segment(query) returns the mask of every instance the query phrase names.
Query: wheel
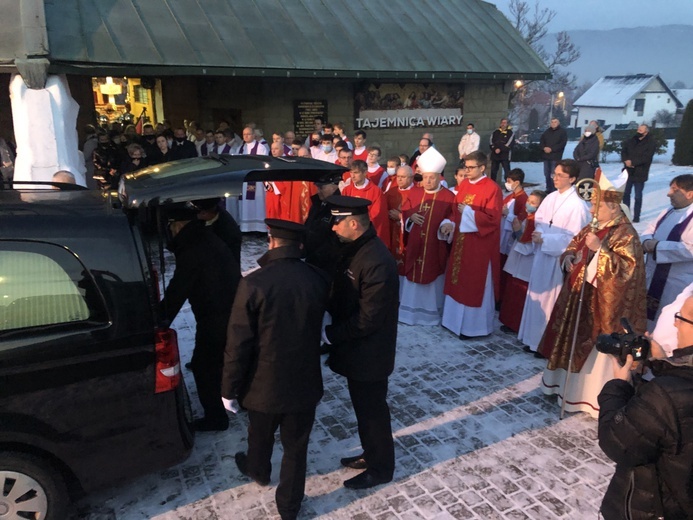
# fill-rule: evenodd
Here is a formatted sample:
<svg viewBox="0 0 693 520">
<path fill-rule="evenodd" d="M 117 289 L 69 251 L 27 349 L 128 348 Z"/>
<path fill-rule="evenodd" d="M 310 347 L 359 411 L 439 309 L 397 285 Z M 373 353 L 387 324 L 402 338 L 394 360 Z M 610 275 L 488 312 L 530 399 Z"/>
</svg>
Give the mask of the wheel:
<svg viewBox="0 0 693 520">
<path fill-rule="evenodd" d="M 58 472 L 46 461 L 34 456 L 16 452 L 2 452 L 0 456 L 0 520 L 24 520 L 28 519 L 47 520 L 63 520 L 66 516 L 69 499 L 64 481 Z"/>
</svg>

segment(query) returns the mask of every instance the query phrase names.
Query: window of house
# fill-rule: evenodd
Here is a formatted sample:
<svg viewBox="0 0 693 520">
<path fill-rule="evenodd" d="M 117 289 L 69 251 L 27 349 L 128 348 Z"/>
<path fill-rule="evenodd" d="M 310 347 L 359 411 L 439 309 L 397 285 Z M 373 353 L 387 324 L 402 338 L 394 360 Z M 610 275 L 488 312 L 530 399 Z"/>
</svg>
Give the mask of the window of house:
<svg viewBox="0 0 693 520">
<path fill-rule="evenodd" d="M 9 330 L 26 329 L 61 324 L 76 324 L 93 320 L 106 322 L 103 301 L 91 277 L 77 258 L 66 249 L 52 244 L 24 242 L 2 241 L 0 245 L 0 332 Z"/>
<path fill-rule="evenodd" d="M 142 104 L 149 104 L 149 91 L 141 85 L 135 85 L 133 88 L 135 102 Z"/>
<path fill-rule="evenodd" d="M 638 113 L 636 114 L 639 116 L 643 116 L 645 103 L 645 99 L 636 99 L 634 103 L 634 111 Z"/>
</svg>

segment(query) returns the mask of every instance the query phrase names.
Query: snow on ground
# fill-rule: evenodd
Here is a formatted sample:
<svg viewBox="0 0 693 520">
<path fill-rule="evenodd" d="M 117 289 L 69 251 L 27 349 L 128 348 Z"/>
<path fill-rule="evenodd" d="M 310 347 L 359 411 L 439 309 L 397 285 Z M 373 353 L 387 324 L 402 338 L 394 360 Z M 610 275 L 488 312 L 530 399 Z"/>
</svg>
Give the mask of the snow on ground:
<svg viewBox="0 0 693 520">
<path fill-rule="evenodd" d="M 376 520 L 397 519 L 571 519 L 594 518 L 614 468 L 596 443 L 596 422 L 584 413 L 570 414 L 561 422 L 555 397 L 544 397 L 539 388 L 544 363 L 523 352 L 515 337 L 498 332 L 473 341 L 462 341 L 441 327 L 414 327 L 399 325 L 397 368 L 391 377 L 389 397 L 396 448 L 397 466 L 394 482 L 361 492 L 344 489 L 341 482 L 357 474 L 339 466 L 339 458 L 359 452 L 355 421 L 344 379 L 324 368 L 325 396 L 319 405 L 309 447 L 306 496 L 300 518 Z M 240 475 L 232 459 L 235 452 L 247 449 L 247 417 L 242 413 L 233 417 L 228 432 L 198 434 L 192 456 L 180 465 L 89 496 L 73 506 L 72 518 L 86 520 L 195 520 L 278 519 L 274 498 L 282 449 L 277 439 L 273 462 L 272 486 L 263 489 Z M 669 204 L 666 194 L 670 180 L 676 175 L 693 172 L 693 167 L 670 166 L 672 142 L 666 155 L 656 157 L 645 189 L 642 222 L 635 227 L 640 231 Z M 194 336 L 194 319 L 187 304 L 175 320 L 184 363 L 190 359 Z M 245 237 L 243 249 L 243 272 L 257 267 L 255 260 L 266 250 L 266 240 L 258 234 Z M 544 186 L 543 163 L 514 163 L 525 171 L 528 181 Z M 190 372 L 183 371 L 196 416 L 202 415 Z M 617 176 L 622 168 L 617 156 L 601 166 L 608 177 Z M 570 156 L 576 143 L 569 143 L 565 156 Z"/>
</svg>

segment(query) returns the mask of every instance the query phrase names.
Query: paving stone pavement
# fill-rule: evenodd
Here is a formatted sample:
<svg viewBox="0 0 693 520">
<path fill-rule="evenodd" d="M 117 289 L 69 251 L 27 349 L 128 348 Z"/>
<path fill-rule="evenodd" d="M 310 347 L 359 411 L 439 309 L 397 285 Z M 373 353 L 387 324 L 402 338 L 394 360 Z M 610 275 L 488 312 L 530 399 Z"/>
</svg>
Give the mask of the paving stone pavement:
<svg viewBox="0 0 693 520">
<path fill-rule="evenodd" d="M 544 363 L 523 352 L 515 337 L 498 332 L 486 338 L 462 341 L 441 327 L 399 326 L 396 370 L 390 378 L 389 396 L 396 447 L 397 466 L 393 482 L 365 491 L 346 490 L 341 483 L 358 472 L 340 467 L 339 458 L 360 452 L 355 420 L 344 379 L 323 368 L 325 395 L 319 405 L 309 447 L 306 492 L 300 518 L 375 520 L 403 519 L 597 519 L 599 506 L 614 467 L 596 444 L 596 421 L 585 414 L 568 414 L 561 422 L 555 397 L 544 397 L 539 388 Z M 84 498 L 73 507 L 72 520 L 132 520 L 152 518 L 164 520 L 279 519 L 274 500 L 282 451 L 278 437 L 272 461 L 274 468 L 271 487 L 261 487 L 239 474 L 234 462 L 233 453 L 246 449 L 247 416 L 242 413 L 232 417 L 229 431 L 197 434 L 194 449 L 188 460 L 175 467 Z M 194 319 L 187 305 L 173 324 L 178 331 L 184 362 L 190 359 L 194 335 Z M 265 246 L 262 239 L 254 236 L 244 243 L 244 269 L 248 270 Z M 184 374 L 196 415 L 201 413 L 190 372 Z"/>
</svg>

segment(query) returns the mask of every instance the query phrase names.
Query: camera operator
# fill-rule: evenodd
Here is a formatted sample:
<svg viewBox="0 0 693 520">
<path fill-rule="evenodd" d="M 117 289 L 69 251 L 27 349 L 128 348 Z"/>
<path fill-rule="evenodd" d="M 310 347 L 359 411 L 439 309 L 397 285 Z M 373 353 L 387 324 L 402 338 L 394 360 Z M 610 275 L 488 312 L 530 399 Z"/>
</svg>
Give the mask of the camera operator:
<svg viewBox="0 0 693 520">
<path fill-rule="evenodd" d="M 598 435 L 600 447 L 616 464 L 616 469 L 601 506 L 601 512 L 606 520 L 619 519 L 693 519 L 693 296 L 686 299 L 679 312 L 675 314 L 678 344 L 671 357 L 666 357 L 660 346 L 653 342 L 652 349 L 655 358 L 650 361 L 655 378 L 634 388 L 631 382 L 632 355 L 628 355 L 626 363 L 622 366 L 613 355 L 614 379 L 605 384 L 598 398 L 600 407 Z"/>
</svg>

